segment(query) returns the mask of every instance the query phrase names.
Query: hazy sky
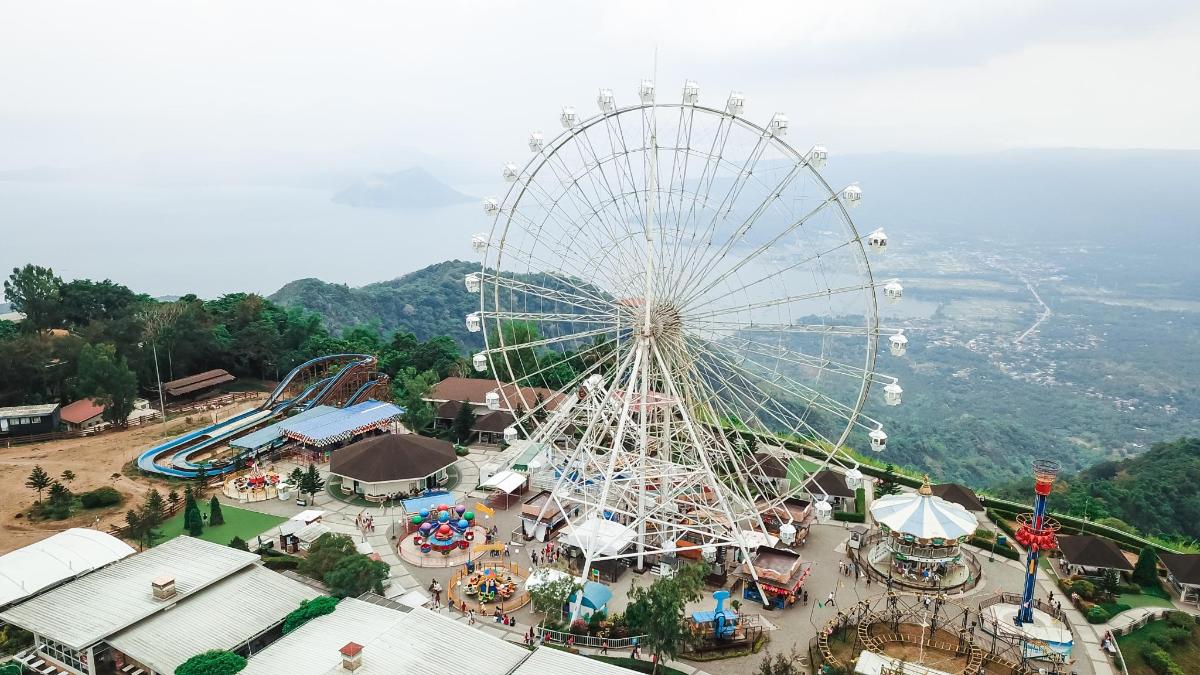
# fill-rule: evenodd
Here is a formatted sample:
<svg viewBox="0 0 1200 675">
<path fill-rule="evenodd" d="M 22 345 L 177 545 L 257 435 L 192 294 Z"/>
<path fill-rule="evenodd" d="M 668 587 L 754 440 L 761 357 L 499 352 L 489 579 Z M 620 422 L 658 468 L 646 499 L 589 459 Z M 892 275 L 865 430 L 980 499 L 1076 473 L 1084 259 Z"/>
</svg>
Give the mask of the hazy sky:
<svg viewBox="0 0 1200 675">
<path fill-rule="evenodd" d="M 632 101 L 639 78 L 651 75 L 657 45 L 659 90 L 673 98 L 686 77 L 700 81 L 703 100 L 719 105 L 732 87 L 746 92 L 748 116 L 765 121 L 776 109 L 790 114 L 794 135 L 826 143 L 836 152 L 910 151 L 951 152 L 1037 147 L 1200 148 L 1200 3 L 1192 1 L 928 2 L 545 2 L 213 2 L 73 2 L 0 0 L 0 168 L 134 166 L 139 174 L 182 170 L 219 173 L 288 167 L 395 168 L 431 156 L 465 170 L 456 179 L 475 179 L 521 153 L 529 129 L 555 130 L 559 106 L 570 103 L 591 114 L 598 86 L 612 87 L 620 100 Z"/>
</svg>

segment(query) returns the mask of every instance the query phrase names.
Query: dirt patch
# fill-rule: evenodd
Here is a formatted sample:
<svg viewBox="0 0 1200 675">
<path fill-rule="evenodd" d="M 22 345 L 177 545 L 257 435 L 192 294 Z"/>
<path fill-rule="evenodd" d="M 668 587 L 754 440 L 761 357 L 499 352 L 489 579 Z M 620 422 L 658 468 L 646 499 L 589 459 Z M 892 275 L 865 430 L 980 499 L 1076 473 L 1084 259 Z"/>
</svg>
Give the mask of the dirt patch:
<svg viewBox="0 0 1200 675">
<path fill-rule="evenodd" d="M 211 423 L 213 413 L 200 413 L 193 416 L 169 420 L 165 425 L 157 424 L 88 437 L 9 447 L 0 446 L 0 554 L 22 547 L 69 528 L 84 526 L 108 531 L 110 525 L 123 524 L 125 512 L 131 503 L 137 503 L 151 486 L 157 486 L 164 492 L 182 484 L 135 475 L 137 471 L 122 471 L 144 449 L 188 431 Z M 15 516 L 31 507 L 37 495 L 23 484 L 35 465 L 39 465 L 56 480 L 65 469 L 74 472 L 76 479 L 68 485 L 72 491 L 78 493 L 109 485 L 122 492 L 126 500 L 121 506 L 105 509 L 83 510 L 62 521 L 30 521 Z M 237 412 L 254 407 L 255 401 L 245 401 L 215 412 L 220 420 Z"/>
</svg>

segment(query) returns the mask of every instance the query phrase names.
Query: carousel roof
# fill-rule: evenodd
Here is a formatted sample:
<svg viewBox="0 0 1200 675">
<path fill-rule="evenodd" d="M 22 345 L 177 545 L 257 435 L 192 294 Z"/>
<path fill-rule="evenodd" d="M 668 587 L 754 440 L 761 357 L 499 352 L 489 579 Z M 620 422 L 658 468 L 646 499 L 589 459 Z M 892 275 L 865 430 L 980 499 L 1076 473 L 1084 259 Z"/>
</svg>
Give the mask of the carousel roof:
<svg viewBox="0 0 1200 675">
<path fill-rule="evenodd" d="M 888 495 L 874 501 L 870 507 L 871 515 L 876 522 L 894 531 L 923 539 L 955 539 L 971 534 L 977 529 L 978 523 L 976 516 L 964 507 L 933 495 L 927 480 L 917 492 Z"/>
</svg>

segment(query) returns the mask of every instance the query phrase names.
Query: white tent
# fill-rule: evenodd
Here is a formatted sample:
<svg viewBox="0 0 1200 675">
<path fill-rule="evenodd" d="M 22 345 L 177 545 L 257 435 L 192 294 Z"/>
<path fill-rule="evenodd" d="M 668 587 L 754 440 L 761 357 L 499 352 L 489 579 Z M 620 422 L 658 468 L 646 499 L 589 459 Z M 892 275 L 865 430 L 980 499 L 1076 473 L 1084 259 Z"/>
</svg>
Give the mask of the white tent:
<svg viewBox="0 0 1200 675">
<path fill-rule="evenodd" d="M 581 523 L 567 528 L 563 534 L 566 543 L 586 551 L 593 548 L 598 555 L 616 555 L 632 542 L 636 534 L 631 528 L 615 521 L 593 517 L 585 520 Z"/>
<path fill-rule="evenodd" d="M 542 567 L 537 567 L 532 570 L 526 580 L 524 585 L 527 590 L 561 579 L 569 578 L 571 575 L 557 569 Z"/>
<path fill-rule="evenodd" d="M 508 494 L 512 494 L 523 486 L 527 480 L 526 476 L 510 470 L 506 470 L 495 474 L 486 480 L 482 485 L 483 488 L 492 489 Z"/>
</svg>

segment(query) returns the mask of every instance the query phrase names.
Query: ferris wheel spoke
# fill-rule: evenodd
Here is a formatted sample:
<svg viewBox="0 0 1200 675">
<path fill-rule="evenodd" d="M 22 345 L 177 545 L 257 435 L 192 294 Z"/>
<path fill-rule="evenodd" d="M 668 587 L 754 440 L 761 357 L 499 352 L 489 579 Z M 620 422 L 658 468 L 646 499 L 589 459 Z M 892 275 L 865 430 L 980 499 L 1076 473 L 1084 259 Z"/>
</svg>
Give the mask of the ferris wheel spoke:
<svg viewBox="0 0 1200 675">
<path fill-rule="evenodd" d="M 734 354 L 741 352 L 752 353 L 767 358 L 790 364 L 818 370 L 822 372 L 845 376 L 853 380 L 882 381 L 895 381 L 895 378 L 870 371 L 864 367 L 847 364 L 822 356 L 815 356 L 784 346 L 767 344 L 737 336 L 723 336 L 723 343 L 711 342 Z M 732 350 L 735 346 L 737 351 Z"/>
<path fill-rule="evenodd" d="M 817 324 L 739 322 L 735 321 L 705 320 L 694 322 L 697 327 L 722 335 L 724 330 L 735 335 L 742 334 L 765 333 L 803 334 L 846 336 L 878 336 L 888 331 L 882 328 L 859 325 Z"/>
<path fill-rule="evenodd" d="M 615 333 L 618 329 L 614 323 L 607 327 L 572 333 L 564 335 L 508 345 L 502 343 L 497 346 L 486 349 L 484 353 L 495 353 L 529 349 L 577 341 L 593 337 Z M 525 322 L 526 318 L 510 319 L 515 322 Z M 502 336 L 503 324 L 497 321 L 498 327 Z M 499 317 L 495 316 L 485 317 L 509 320 L 506 316 Z"/>
<path fill-rule="evenodd" d="M 744 294 L 747 290 L 755 287 L 759 284 L 780 277 L 785 273 L 799 268 L 805 265 L 818 261 L 822 258 L 860 241 L 859 237 L 855 238 L 796 261 L 773 271 L 769 274 L 745 283 L 720 295 L 704 299 L 704 302 L 694 307 L 702 307 L 736 294 Z M 704 297 L 700 294 L 693 294 L 693 298 Z M 723 274 L 722 281 L 729 276 Z M 716 283 L 711 285 L 715 287 Z"/>
<path fill-rule="evenodd" d="M 554 251 L 547 249 L 545 254 L 554 256 L 553 260 L 535 254 L 533 250 L 526 250 L 515 246 L 506 247 L 497 257 L 497 264 L 500 264 L 502 254 L 516 259 L 524 264 L 527 272 L 538 272 L 542 270 L 566 269 L 573 276 L 583 278 L 587 277 L 603 279 L 611 288 L 620 288 L 622 284 L 619 277 L 613 276 L 616 270 L 608 265 L 603 265 L 597 260 L 585 260 L 575 254 L 575 247 L 560 246 Z M 540 234 L 535 226 L 530 222 L 520 223 L 521 219 L 513 218 L 509 222 L 516 222 L 536 242 Z M 609 247 L 602 249 L 608 254 Z"/>
<path fill-rule="evenodd" d="M 696 270 L 709 270 L 716 269 L 734 246 L 748 234 L 762 216 L 780 197 L 792 181 L 799 175 L 803 165 L 795 164 L 789 171 L 768 193 L 768 194 L 732 232 L 719 249 L 710 256 L 702 256 Z M 733 274 L 743 265 L 799 227 L 810 217 L 819 212 L 828 200 L 812 212 L 794 223 L 777 235 L 767 244 L 762 245 L 754 254 L 745 258 L 725 274 L 721 279 Z M 691 277 L 683 281 L 682 286 L 686 289 L 697 279 L 694 272 Z M 729 212 L 727 211 L 721 222 L 727 222 Z M 711 288 L 711 284 L 704 289 Z"/>
<path fill-rule="evenodd" d="M 756 259 L 786 237 L 800 228 L 812 218 L 820 213 L 829 205 L 838 201 L 835 195 L 823 201 L 803 216 L 789 224 L 767 242 L 761 245 L 702 287 L 686 296 L 682 302 L 686 303 L 696 297 L 701 297 L 709 291 L 718 286 L 745 266 Z M 728 252 L 738 238 L 744 235 L 772 201 L 778 198 L 779 192 L 774 192 L 771 197 L 763 201 L 752 216 L 728 241 L 725 248 L 707 264 L 702 266 L 714 270 Z M 789 175 L 787 181 L 794 179 L 794 173 Z"/>
<path fill-rule="evenodd" d="M 726 315 L 734 313 L 782 306 L 800 302 L 871 289 L 875 287 L 874 281 L 862 284 L 838 287 L 831 287 L 808 293 L 781 297 L 771 300 L 756 302 L 738 306 L 730 306 L 695 314 L 687 313 L 683 315 L 683 319 L 691 321 Z M 703 304 L 691 309 L 696 309 L 709 303 Z"/>
<path fill-rule="evenodd" d="M 611 308 L 611 302 L 585 289 L 584 282 L 560 278 L 549 273 L 542 273 L 537 276 L 545 276 L 559 283 L 559 287 L 552 287 L 516 279 L 510 276 L 485 274 L 481 278 L 481 286 L 490 285 L 514 293 L 531 295 L 550 302 L 564 304 L 598 313 L 605 312 Z"/>
</svg>

